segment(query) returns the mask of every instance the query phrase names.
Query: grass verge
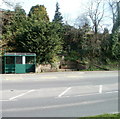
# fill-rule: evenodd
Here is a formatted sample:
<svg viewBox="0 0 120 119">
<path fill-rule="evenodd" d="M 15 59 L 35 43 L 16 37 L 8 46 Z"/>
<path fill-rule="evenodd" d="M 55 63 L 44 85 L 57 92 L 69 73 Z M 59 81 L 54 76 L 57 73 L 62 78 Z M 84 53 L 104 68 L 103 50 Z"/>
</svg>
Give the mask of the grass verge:
<svg viewBox="0 0 120 119">
<path fill-rule="evenodd" d="M 89 117 L 81 117 L 78 119 L 120 119 L 120 113 L 116 114 L 106 114 L 100 115 Z"/>
</svg>

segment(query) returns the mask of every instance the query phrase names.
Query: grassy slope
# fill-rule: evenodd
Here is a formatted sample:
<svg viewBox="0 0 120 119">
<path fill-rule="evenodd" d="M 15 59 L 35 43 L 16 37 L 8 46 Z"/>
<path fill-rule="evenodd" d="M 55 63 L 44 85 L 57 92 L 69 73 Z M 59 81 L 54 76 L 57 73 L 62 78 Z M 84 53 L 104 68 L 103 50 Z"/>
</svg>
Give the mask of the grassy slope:
<svg viewBox="0 0 120 119">
<path fill-rule="evenodd" d="M 120 113 L 118 114 L 109 114 L 99 115 L 91 117 L 82 117 L 78 119 L 120 119 Z"/>
</svg>

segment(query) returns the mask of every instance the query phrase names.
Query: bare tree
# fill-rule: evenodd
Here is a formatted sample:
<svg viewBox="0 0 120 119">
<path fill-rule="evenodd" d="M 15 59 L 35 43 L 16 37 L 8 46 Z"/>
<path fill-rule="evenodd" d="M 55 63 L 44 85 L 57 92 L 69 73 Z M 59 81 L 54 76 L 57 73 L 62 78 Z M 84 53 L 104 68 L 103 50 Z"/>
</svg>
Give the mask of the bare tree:
<svg viewBox="0 0 120 119">
<path fill-rule="evenodd" d="M 111 12 L 113 24 L 112 32 L 114 32 L 118 27 L 119 29 L 120 23 L 120 0 L 109 0 L 107 1 Z"/>
<path fill-rule="evenodd" d="M 112 15 L 113 25 L 115 23 L 117 15 L 116 16 L 117 12 L 117 6 L 116 2 L 118 1 L 112 0 L 108 0 L 108 4 L 110 8 Z"/>
<path fill-rule="evenodd" d="M 87 8 L 87 13 L 89 17 L 90 18 L 93 25 L 93 29 L 95 32 L 96 35 L 98 32 L 98 28 L 100 24 L 100 23 L 102 20 L 104 16 L 104 10 L 105 12 L 104 5 L 105 5 L 103 0 L 92 0 L 88 3 L 90 3 Z"/>
<path fill-rule="evenodd" d="M 89 25 L 90 25 L 90 22 L 86 15 L 87 14 L 83 14 L 79 16 L 78 16 L 76 20 L 75 21 L 74 26 L 78 28 L 80 28 L 86 25 L 86 24 Z"/>
<path fill-rule="evenodd" d="M 13 2 L 12 2 L 8 0 L 2 0 L 2 3 L 9 7 L 14 7 L 14 6 Z"/>
<path fill-rule="evenodd" d="M 14 10 L 16 6 L 16 5 L 20 5 L 20 7 L 22 2 L 18 2 L 15 0 L 2 0 L 2 5 L 3 3 L 6 7 L 7 5 L 8 10 L 9 8 Z"/>
</svg>

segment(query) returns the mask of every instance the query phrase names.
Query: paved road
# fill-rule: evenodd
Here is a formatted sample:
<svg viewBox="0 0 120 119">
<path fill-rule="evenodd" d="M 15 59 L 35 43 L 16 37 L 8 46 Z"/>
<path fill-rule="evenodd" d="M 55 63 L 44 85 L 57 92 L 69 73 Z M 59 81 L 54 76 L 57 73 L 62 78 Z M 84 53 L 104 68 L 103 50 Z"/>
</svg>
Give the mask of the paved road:
<svg viewBox="0 0 120 119">
<path fill-rule="evenodd" d="M 2 91 L 0 92 L 2 95 L 2 99 L 0 99 L 0 102 L 2 102 L 2 116 L 5 117 L 60 117 L 76 117 L 91 116 L 106 113 L 114 113 L 118 112 L 118 72 L 116 71 L 109 71 L 101 72 L 96 71 L 94 72 L 59 72 L 53 73 L 31 74 L 14 74 L 2 75 Z"/>
</svg>

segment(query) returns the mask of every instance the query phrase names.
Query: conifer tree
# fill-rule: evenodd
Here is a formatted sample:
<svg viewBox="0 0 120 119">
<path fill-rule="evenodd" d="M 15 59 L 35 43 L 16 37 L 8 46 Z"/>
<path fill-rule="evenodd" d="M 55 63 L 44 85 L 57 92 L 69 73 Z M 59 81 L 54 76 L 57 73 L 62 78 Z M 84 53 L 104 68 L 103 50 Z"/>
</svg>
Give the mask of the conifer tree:
<svg viewBox="0 0 120 119">
<path fill-rule="evenodd" d="M 54 17 L 53 21 L 56 22 L 62 23 L 63 21 L 62 22 L 63 18 L 59 10 L 60 9 L 59 6 L 58 1 L 56 4 L 56 8 Z"/>
</svg>

